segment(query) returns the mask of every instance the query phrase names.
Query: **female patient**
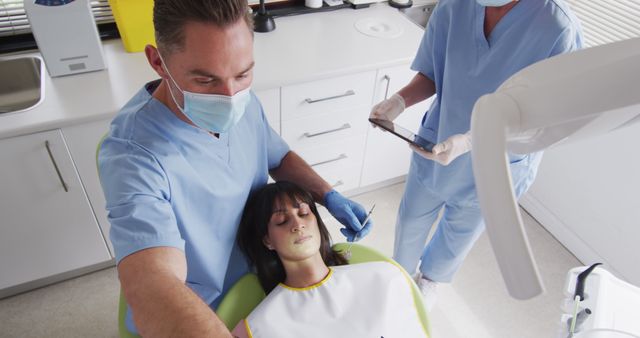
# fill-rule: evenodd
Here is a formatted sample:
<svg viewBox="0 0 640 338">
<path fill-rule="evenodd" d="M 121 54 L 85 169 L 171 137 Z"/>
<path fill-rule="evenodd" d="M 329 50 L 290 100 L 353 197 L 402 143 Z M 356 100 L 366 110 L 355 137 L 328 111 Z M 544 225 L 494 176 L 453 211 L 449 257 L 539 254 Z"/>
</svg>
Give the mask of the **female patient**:
<svg viewBox="0 0 640 338">
<path fill-rule="evenodd" d="M 426 331 L 419 319 L 411 291 L 409 277 L 397 266 L 387 262 L 375 262 L 347 265 L 343 255 L 330 249 L 330 235 L 321 219 L 310 194 L 294 184 L 280 181 L 266 186 L 252 195 L 245 208 L 238 234 L 238 243 L 256 269 L 260 282 L 268 295 L 247 318 L 239 323 L 233 332 L 236 337 L 385 337 L 427 337 Z"/>
</svg>

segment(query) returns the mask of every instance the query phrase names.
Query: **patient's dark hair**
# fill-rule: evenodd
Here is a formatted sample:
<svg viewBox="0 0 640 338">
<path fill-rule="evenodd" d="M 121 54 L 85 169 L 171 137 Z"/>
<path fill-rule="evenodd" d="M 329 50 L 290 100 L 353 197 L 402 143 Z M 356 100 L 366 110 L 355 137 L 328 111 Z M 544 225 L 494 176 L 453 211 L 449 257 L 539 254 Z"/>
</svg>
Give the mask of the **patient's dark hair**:
<svg viewBox="0 0 640 338">
<path fill-rule="evenodd" d="M 267 235 L 268 224 L 272 216 L 274 205 L 277 200 L 281 205 L 287 198 L 291 203 L 300 202 L 308 204 L 316 219 L 321 237 L 320 253 L 323 260 L 328 266 L 345 265 L 347 261 L 342 254 L 331 249 L 331 239 L 328 231 L 319 214 L 311 194 L 295 184 L 287 181 L 281 181 L 269 184 L 251 194 L 245 207 L 238 231 L 237 241 L 240 248 L 248 258 L 251 264 L 256 267 L 259 281 L 267 294 L 287 277 L 283 265 L 276 252 L 267 248 L 263 242 L 263 238 Z"/>
</svg>

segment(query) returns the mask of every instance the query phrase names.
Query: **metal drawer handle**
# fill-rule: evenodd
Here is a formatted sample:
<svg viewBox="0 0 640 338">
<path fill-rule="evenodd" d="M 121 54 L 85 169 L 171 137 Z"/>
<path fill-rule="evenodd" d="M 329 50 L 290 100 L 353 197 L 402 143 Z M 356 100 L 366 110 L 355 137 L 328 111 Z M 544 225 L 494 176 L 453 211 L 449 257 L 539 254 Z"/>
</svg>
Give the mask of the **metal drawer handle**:
<svg viewBox="0 0 640 338">
<path fill-rule="evenodd" d="M 335 184 L 332 185 L 332 188 L 335 188 L 339 186 L 344 185 L 344 182 L 342 180 L 338 180 Z"/>
<path fill-rule="evenodd" d="M 343 153 L 336 157 L 336 158 L 323 161 L 315 163 L 310 165 L 312 167 L 329 163 L 338 161 L 344 159 L 348 158 L 349 157 L 345 154 Z"/>
<path fill-rule="evenodd" d="M 385 92 L 384 99 L 386 100 L 388 98 L 388 94 L 390 83 L 390 76 L 388 75 L 384 75 L 383 78 L 383 80 L 387 81 Z"/>
<path fill-rule="evenodd" d="M 349 96 L 355 95 L 355 91 L 351 90 L 347 90 L 344 94 L 317 99 L 306 98 L 304 101 L 309 104 L 310 104 L 323 101 L 335 99 L 344 97 Z"/>
<path fill-rule="evenodd" d="M 348 123 L 346 123 L 342 125 L 342 126 L 335 129 L 333 129 L 316 133 L 311 134 L 311 133 L 306 132 L 302 135 L 305 137 L 310 138 L 326 134 L 336 132 L 347 129 L 351 128 L 351 125 Z"/>
<path fill-rule="evenodd" d="M 45 141 L 45 146 L 47 150 L 49 156 L 56 172 L 61 183 L 66 193 L 67 191 L 68 193 L 68 187 L 63 178 L 50 148 L 50 144 L 48 140 Z"/>
</svg>

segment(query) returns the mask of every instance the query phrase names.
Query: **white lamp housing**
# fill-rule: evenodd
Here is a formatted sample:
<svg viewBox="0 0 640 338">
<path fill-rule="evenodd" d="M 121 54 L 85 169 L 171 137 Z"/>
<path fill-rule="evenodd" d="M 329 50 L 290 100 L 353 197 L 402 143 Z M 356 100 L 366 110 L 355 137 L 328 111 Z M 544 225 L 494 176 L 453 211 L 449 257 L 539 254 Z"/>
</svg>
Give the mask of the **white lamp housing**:
<svg viewBox="0 0 640 338">
<path fill-rule="evenodd" d="M 574 140 L 606 133 L 618 128 L 640 122 L 640 37 L 554 57 L 534 64 L 515 74 L 501 85 L 494 93 L 480 97 L 474 106 L 471 123 L 472 143 L 472 161 L 478 196 L 488 235 L 510 295 L 518 299 L 529 299 L 543 292 L 543 286 L 524 229 L 522 220 L 512 186 L 507 152 L 522 154 L 540 151 L 566 139 Z"/>
</svg>

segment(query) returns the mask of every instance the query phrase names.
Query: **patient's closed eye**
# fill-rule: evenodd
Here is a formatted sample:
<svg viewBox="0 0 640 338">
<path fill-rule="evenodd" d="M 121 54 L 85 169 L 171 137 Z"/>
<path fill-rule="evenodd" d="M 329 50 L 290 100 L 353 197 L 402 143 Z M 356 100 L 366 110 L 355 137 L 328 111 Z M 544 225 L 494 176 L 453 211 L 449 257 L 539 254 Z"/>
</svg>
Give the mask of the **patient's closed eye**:
<svg viewBox="0 0 640 338">
<path fill-rule="evenodd" d="M 311 212 L 308 204 L 304 203 L 300 203 L 298 211 L 298 215 L 301 216 L 308 216 Z"/>
<path fill-rule="evenodd" d="M 275 215 L 272 219 L 272 222 L 279 226 L 284 224 L 287 222 L 287 218 L 283 213 Z"/>
</svg>

